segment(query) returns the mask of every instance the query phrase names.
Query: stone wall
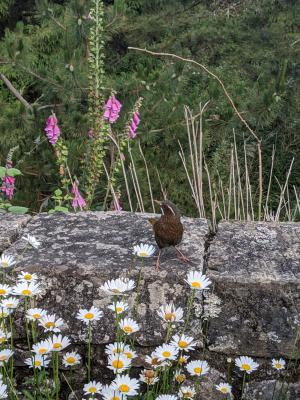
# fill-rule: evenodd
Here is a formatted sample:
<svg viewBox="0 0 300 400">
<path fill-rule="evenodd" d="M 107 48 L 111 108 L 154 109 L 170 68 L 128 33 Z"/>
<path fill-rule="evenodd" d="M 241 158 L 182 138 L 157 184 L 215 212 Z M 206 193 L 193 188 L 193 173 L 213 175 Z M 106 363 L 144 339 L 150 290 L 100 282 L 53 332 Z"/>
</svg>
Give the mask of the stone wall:
<svg viewBox="0 0 300 400">
<path fill-rule="evenodd" d="M 261 366 L 249 388 L 248 399 L 272 399 L 273 379 L 269 362 L 274 357 L 297 358 L 294 344 L 300 316 L 300 223 L 264 223 L 220 222 L 216 235 L 210 235 L 207 220 L 184 218 L 185 235 L 180 248 L 190 259 L 190 264 L 183 264 L 176 256 L 174 249 L 164 249 L 159 272 L 155 270 L 155 258 L 145 260 L 138 311 L 138 320 L 142 330 L 135 336 L 140 353 L 145 353 L 162 342 L 165 332 L 155 312 L 160 305 L 172 301 L 178 306 L 186 307 L 190 291 L 184 279 L 188 270 L 201 270 L 213 281 L 213 288 L 202 296 L 198 295 L 194 304 L 190 332 L 200 343 L 194 357 L 205 357 L 213 368 L 205 381 L 206 399 L 218 399 L 216 393 L 211 391 L 211 384 L 224 378 L 227 368 L 227 359 L 242 355 L 254 356 Z M 94 305 L 104 310 L 110 301 L 99 287 L 107 280 L 130 274 L 133 279 L 138 280 L 142 261 L 133 262 L 132 251 L 133 245 L 143 242 L 155 244 L 152 229 L 147 220 L 152 215 L 108 212 L 88 212 L 73 214 L 40 215 L 33 217 L 6 215 L 0 217 L 0 252 L 17 256 L 25 252 L 16 269 L 39 273 L 42 278 L 44 290 L 39 302 L 41 306 L 63 318 L 65 322 L 64 333 L 71 337 L 74 346 L 80 349 L 85 345 L 86 333 L 83 326 L 75 318 L 78 309 Z M 105 312 L 103 320 L 94 333 L 95 364 L 103 376 L 109 375 L 104 366 L 103 348 L 105 344 L 113 341 L 113 320 L 110 313 Z M 295 369 L 292 376 L 286 377 L 292 381 L 287 389 L 287 399 L 292 400 L 300 399 L 299 371 Z M 20 237 L 28 232 L 43 242 L 39 249 L 29 248 L 24 252 L 25 243 Z M 133 305 L 136 294 L 132 294 L 127 301 Z M 135 361 L 135 366 L 143 366 L 143 358 Z M 20 319 L 19 339 L 21 344 L 23 339 Z M 22 366 L 22 357 L 26 356 L 20 351 L 18 362 Z"/>
</svg>

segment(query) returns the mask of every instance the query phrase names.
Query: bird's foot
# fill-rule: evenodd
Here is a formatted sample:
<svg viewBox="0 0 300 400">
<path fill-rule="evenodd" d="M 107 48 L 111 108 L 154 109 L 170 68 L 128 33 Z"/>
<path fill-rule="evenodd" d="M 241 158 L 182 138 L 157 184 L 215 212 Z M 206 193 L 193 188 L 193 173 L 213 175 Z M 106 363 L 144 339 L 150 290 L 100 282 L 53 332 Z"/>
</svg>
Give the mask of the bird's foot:
<svg viewBox="0 0 300 400">
<path fill-rule="evenodd" d="M 179 254 L 177 255 L 178 259 L 179 259 L 184 262 L 186 263 L 190 262 L 190 259 L 182 254 L 181 255 Z"/>
</svg>

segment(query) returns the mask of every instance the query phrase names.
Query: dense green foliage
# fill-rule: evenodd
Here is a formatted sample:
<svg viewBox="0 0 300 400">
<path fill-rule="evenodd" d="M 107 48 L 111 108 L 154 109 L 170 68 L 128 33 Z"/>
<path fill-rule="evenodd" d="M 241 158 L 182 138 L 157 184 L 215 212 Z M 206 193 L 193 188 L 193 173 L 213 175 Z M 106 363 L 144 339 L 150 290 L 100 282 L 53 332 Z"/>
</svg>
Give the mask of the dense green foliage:
<svg viewBox="0 0 300 400">
<path fill-rule="evenodd" d="M 147 161 L 155 197 L 161 197 L 157 171 L 168 194 L 186 213 L 194 214 L 195 210 L 185 174 L 178 152 L 178 139 L 188 151 L 183 105 L 187 105 L 197 113 L 199 103 L 210 101 L 204 120 L 204 153 L 213 180 L 220 174 L 225 183 L 228 179 L 231 145 L 235 129 L 238 151 L 242 161 L 245 140 L 252 184 L 255 190 L 258 177 L 256 142 L 234 113 L 219 84 L 198 67 L 168 58 L 160 58 L 128 50 L 128 46 L 146 48 L 155 51 L 172 53 L 201 62 L 221 78 L 241 113 L 262 141 L 264 172 L 264 193 L 267 188 L 273 145 L 276 149 L 274 174 L 282 185 L 293 156 L 296 160 L 289 183 L 299 188 L 300 182 L 299 150 L 300 146 L 299 121 L 300 67 L 300 2 L 290 0 L 247 0 L 236 4 L 228 1 L 132 0 L 105 1 L 105 61 L 106 81 L 104 97 L 108 97 L 113 87 L 124 105 L 121 118 L 117 125 L 121 131 L 128 117 L 127 113 L 140 95 L 144 98 L 138 135 Z M 6 155 L 11 147 L 20 145 L 13 159 L 24 174 L 18 181 L 17 202 L 37 210 L 57 185 L 57 173 L 52 150 L 44 138 L 43 129 L 47 117 L 53 109 L 58 118 L 71 155 L 69 167 L 74 175 L 82 176 L 81 164 L 89 139 L 87 133 L 90 126 L 88 119 L 88 33 L 90 25 L 89 11 L 90 1 L 74 0 L 52 2 L 45 0 L 27 1 L 21 13 L 17 1 L 1 1 L 0 17 L 10 29 L 6 29 L 0 44 L 1 70 L 33 108 L 28 110 L 12 94 L 1 81 L 0 108 L 0 165 L 4 165 Z M 147 206 L 148 185 L 143 162 L 135 139 L 132 143 L 139 179 Z M 277 181 L 273 178 L 271 203 L 276 207 L 280 190 Z M 101 204 L 106 191 L 106 182 L 98 190 L 96 203 Z M 126 209 L 126 194 L 120 176 L 120 188 Z"/>
</svg>

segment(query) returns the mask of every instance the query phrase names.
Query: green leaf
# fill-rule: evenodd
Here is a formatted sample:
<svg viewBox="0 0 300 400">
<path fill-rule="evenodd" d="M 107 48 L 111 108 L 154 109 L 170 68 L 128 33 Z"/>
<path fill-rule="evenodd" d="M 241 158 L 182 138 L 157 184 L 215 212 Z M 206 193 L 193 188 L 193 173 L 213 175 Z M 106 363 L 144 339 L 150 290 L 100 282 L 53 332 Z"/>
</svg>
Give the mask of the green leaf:
<svg viewBox="0 0 300 400">
<path fill-rule="evenodd" d="M 13 213 L 16 214 L 26 214 L 24 213 L 28 212 L 28 208 L 19 206 L 10 206 L 8 209 L 8 211 Z"/>
<path fill-rule="evenodd" d="M 61 206 L 56 206 L 55 209 L 56 212 L 63 212 L 67 213 L 69 212 L 68 208 Z"/>
<path fill-rule="evenodd" d="M 54 192 L 55 196 L 61 196 L 62 195 L 62 191 L 60 189 L 56 189 Z"/>
<path fill-rule="evenodd" d="M 5 176 L 6 172 L 6 168 L 4 167 L 0 167 L 0 178 L 3 178 Z"/>
<path fill-rule="evenodd" d="M 22 175 L 21 171 L 19 169 L 13 168 L 8 168 L 6 174 L 7 172 L 7 175 L 12 177 L 20 175 Z"/>
</svg>

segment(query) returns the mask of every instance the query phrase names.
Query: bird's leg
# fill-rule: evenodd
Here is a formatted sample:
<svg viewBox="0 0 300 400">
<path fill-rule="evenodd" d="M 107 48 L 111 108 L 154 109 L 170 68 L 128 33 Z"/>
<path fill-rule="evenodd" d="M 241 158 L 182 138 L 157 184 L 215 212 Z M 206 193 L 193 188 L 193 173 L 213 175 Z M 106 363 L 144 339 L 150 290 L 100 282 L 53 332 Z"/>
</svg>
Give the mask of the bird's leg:
<svg viewBox="0 0 300 400">
<path fill-rule="evenodd" d="M 156 270 L 159 270 L 160 268 L 160 258 L 162 250 L 160 249 L 158 253 L 156 264 Z"/>
<path fill-rule="evenodd" d="M 188 262 L 190 261 L 189 258 L 188 258 L 175 246 L 174 246 L 178 254 L 178 258 L 184 262 Z"/>
</svg>

